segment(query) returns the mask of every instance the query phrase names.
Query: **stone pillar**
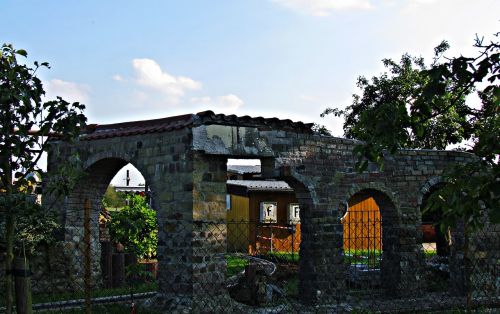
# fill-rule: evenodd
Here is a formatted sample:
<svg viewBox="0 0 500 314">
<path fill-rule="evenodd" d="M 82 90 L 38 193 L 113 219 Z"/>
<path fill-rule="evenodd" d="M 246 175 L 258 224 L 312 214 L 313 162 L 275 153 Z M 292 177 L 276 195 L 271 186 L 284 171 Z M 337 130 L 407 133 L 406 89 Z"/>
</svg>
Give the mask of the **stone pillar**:
<svg viewBox="0 0 500 314">
<path fill-rule="evenodd" d="M 342 227 L 337 221 L 336 217 L 328 217 L 303 219 L 301 216 L 301 240 L 300 253 L 299 294 L 303 303 L 316 304 L 328 304 L 341 302 L 345 297 L 345 268 L 343 263 L 342 250 Z M 301 215 L 304 211 L 301 206 Z"/>
<path fill-rule="evenodd" d="M 227 293 L 225 276 L 226 268 L 226 261 L 225 256 L 227 245 L 226 204 L 226 170 L 227 156 L 206 155 L 201 153 L 194 153 L 193 195 L 193 286 L 195 297 L 194 311 L 202 310 L 208 306 L 211 310 L 219 309 L 223 311 L 228 309 L 230 298 Z"/>
<path fill-rule="evenodd" d="M 192 154 L 188 147 L 188 143 L 172 145 L 171 155 L 165 156 L 159 160 L 153 161 L 147 166 L 153 174 L 152 186 L 157 190 L 153 190 L 153 203 L 157 209 L 158 225 L 158 275 L 157 279 L 158 285 L 158 293 L 152 304 L 163 311 L 180 311 L 184 309 L 188 310 L 192 308 L 193 288 L 193 249 L 192 245 L 193 231 L 192 219 L 193 197 L 193 165 Z"/>
<path fill-rule="evenodd" d="M 167 175 L 161 180 L 163 184 L 154 184 L 161 187 L 161 191 L 156 193 L 155 204 L 159 204 L 159 240 L 158 251 L 159 269 L 158 273 L 159 293 L 155 301 L 157 307 L 167 310 L 178 311 L 182 310 L 195 311 L 206 308 L 213 309 L 217 306 L 227 307 L 228 302 L 221 302 L 220 298 L 226 296 L 225 280 L 226 263 L 225 259 L 226 245 L 226 210 L 225 206 L 226 184 L 226 158 L 206 155 L 191 151 L 186 151 L 180 159 L 184 160 L 180 165 L 177 161 L 168 165 Z"/>
<path fill-rule="evenodd" d="M 460 296 L 465 296 L 468 288 L 467 285 L 465 265 L 465 236 L 464 232 L 463 223 L 459 223 L 456 228 L 451 230 L 451 242 L 449 262 L 450 280 L 450 294 Z"/>
<path fill-rule="evenodd" d="M 322 180 L 314 186 L 305 187 L 301 182 L 311 180 L 311 174 L 305 176 L 295 173 L 286 167 L 281 169 L 281 176 L 293 187 L 301 209 L 301 236 L 299 270 L 299 295 L 304 304 L 337 304 L 345 299 L 345 268 L 343 260 L 343 230 L 338 218 L 338 200 L 328 197 L 335 193 L 325 184 L 327 180 Z M 296 180 L 295 176 L 300 177 L 301 181 Z"/>
</svg>

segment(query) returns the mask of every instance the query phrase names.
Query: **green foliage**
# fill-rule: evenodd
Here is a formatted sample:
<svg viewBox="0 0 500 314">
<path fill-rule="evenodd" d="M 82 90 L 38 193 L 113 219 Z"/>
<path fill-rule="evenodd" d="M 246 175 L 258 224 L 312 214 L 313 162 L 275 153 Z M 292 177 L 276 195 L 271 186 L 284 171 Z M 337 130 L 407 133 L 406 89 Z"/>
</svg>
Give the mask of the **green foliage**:
<svg viewBox="0 0 500 314">
<path fill-rule="evenodd" d="M 475 163 L 455 165 L 443 175 L 446 184 L 429 199 L 429 208 L 443 213 L 443 227 L 456 225 L 459 220 L 465 220 L 466 225 L 474 228 L 480 226 L 484 218 L 487 214 L 492 222 L 500 222 L 500 86 L 500 45 L 498 40 L 485 44 L 483 39 L 476 38 L 475 46 L 479 51 L 476 57 L 443 58 L 449 46 L 445 41 L 435 49 L 435 58 L 431 65 L 427 66 L 422 58 L 415 58 L 404 54 L 399 63 L 387 59 L 382 61 L 388 71 L 369 80 L 364 77 L 358 78 L 358 86 L 361 90 L 361 95 L 353 95 L 353 103 L 344 110 L 328 108 L 322 115 L 332 114 L 345 117 L 344 131 L 347 137 L 363 140 L 354 151 L 358 159 L 356 168 L 360 171 L 366 170 L 369 162 L 375 162 L 383 166 L 385 153 L 396 154 L 400 148 L 429 148 L 444 149 L 452 145 L 460 145 L 461 149 L 474 153 L 478 157 Z M 480 100 L 479 105 L 470 102 L 468 96 L 476 92 Z"/>
<path fill-rule="evenodd" d="M 124 245 L 126 251 L 133 253 L 140 258 L 151 258 L 156 256 L 158 236 L 158 227 L 157 223 L 156 212 L 149 207 L 144 196 L 138 195 L 132 195 L 127 198 L 129 204 L 122 209 L 111 213 L 111 219 L 109 227 L 110 235 L 113 240 Z"/>
<path fill-rule="evenodd" d="M 14 249 L 17 255 L 25 254 L 31 255 L 35 252 L 36 248 L 43 244 L 48 244 L 54 241 L 54 233 L 59 227 L 56 216 L 53 211 L 45 211 L 40 205 L 36 203 L 33 195 L 21 193 L 14 195 L 12 204 L 18 216 L 15 230 Z M 0 223 L 0 233 L 5 234 L 5 220 Z M 0 204 L 4 202 L 4 198 L 0 197 Z"/>
<path fill-rule="evenodd" d="M 126 194 L 117 192 L 115 187 L 111 185 L 109 185 L 105 193 L 102 201 L 105 208 L 120 208 L 126 205 Z"/>
<path fill-rule="evenodd" d="M 45 211 L 40 205 L 35 202 L 35 196 L 24 193 L 13 194 L 11 205 L 17 214 L 17 219 L 15 229 L 15 233 L 14 250 L 17 255 L 24 255 L 22 254 L 32 255 L 37 247 L 44 244 L 48 244 L 54 241 L 54 233 L 59 227 L 55 213 L 52 211 Z M 0 233 L 4 235 L 6 228 L 6 223 L 3 219 L 0 223 Z M 5 198 L 0 197 L 0 206 L 4 206 Z"/>
<path fill-rule="evenodd" d="M 1 48 L 2 52 L 0 64 L 0 178 L 4 188 L 12 184 L 10 177 L 13 172 L 18 173 L 15 187 L 25 184 L 26 176 L 34 170 L 43 152 L 47 150 L 48 146 L 46 139 L 49 135 L 56 136 L 62 140 L 71 140 L 79 134 L 81 127 L 85 125 L 86 117 L 82 114 L 85 106 L 77 102 L 71 104 L 59 97 L 55 100 L 43 101 L 44 92 L 42 82 L 34 75 L 40 67 L 50 68 L 48 63 L 34 63 L 35 67 L 31 68 L 17 61 L 17 56 L 28 57 L 25 50 L 16 50 L 10 45 L 5 44 Z"/>
<path fill-rule="evenodd" d="M 31 180 L 29 176 L 37 169 L 37 165 L 42 155 L 49 148 L 48 137 L 55 137 L 64 141 L 69 141 L 78 136 L 82 127 L 85 126 L 86 118 L 83 113 L 85 106 L 77 102 L 71 104 L 59 97 L 55 100 L 43 101 L 44 92 L 42 82 L 35 75 L 38 69 L 50 67 L 47 62 L 42 63 L 34 62 L 34 69 L 19 61 L 18 57 L 27 57 L 27 52 L 21 49 L 17 50 L 5 43 L 1 48 L 0 65 L 0 191 L 2 200 L 0 210 L 2 214 L 0 218 L 5 224 L 5 237 L 6 249 L 5 270 L 11 270 L 14 256 L 14 236 L 16 232 L 16 220 L 23 210 L 28 211 L 36 209 L 36 214 L 41 211 L 25 202 L 19 202 L 19 193 L 30 193 Z M 6 313 L 12 313 L 13 305 L 13 276 L 9 272 L 6 276 Z M 21 219 L 18 223 L 27 230 L 25 240 L 35 243 L 38 235 L 29 233 L 41 231 L 34 226 L 27 227 Z"/>
<path fill-rule="evenodd" d="M 67 195 L 76 188 L 78 183 L 88 174 L 83 167 L 83 164 L 77 153 L 66 158 L 63 163 L 59 164 L 57 168 L 51 171 L 50 177 L 45 179 L 44 191 L 46 192 L 46 195 L 51 195 L 54 202 L 60 197 Z M 53 204 L 46 203 L 47 210 L 51 208 Z M 59 152 L 57 151 L 52 151 L 54 155 L 58 156 Z"/>
<path fill-rule="evenodd" d="M 312 129 L 315 134 L 327 136 L 332 136 L 331 132 L 326 126 L 319 124 L 314 123 Z"/>
</svg>

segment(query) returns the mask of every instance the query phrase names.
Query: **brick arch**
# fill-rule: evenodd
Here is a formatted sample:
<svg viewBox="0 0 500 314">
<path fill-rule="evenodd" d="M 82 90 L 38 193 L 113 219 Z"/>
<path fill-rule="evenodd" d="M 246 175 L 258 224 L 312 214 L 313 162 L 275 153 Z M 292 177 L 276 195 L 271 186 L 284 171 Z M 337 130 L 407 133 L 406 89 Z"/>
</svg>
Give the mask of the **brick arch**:
<svg viewBox="0 0 500 314">
<path fill-rule="evenodd" d="M 444 184 L 445 180 L 440 176 L 434 176 L 424 182 L 419 191 L 417 199 L 417 204 L 418 208 L 421 208 L 425 199 L 425 197 L 428 193 L 432 193 L 440 184 Z"/>
<path fill-rule="evenodd" d="M 76 186 L 67 197 L 61 209 L 62 220 L 64 224 L 64 240 L 73 244 L 76 249 L 73 253 L 75 261 L 75 270 L 79 273 L 83 272 L 83 251 L 80 249 L 84 242 L 85 228 L 85 221 L 87 217 L 90 218 L 90 245 L 92 260 L 92 275 L 99 279 L 101 268 L 100 262 L 101 246 L 99 240 L 99 214 L 103 208 L 102 203 L 102 198 L 110 182 L 119 170 L 129 163 L 127 159 L 116 157 L 109 157 L 114 154 L 104 153 L 94 155 L 83 162 L 86 174 L 79 181 Z M 141 171 L 142 167 L 133 162 L 129 162 L 139 170 L 147 181 L 149 176 L 147 172 Z M 154 193 L 154 187 L 152 189 Z"/>
<path fill-rule="evenodd" d="M 317 205 L 318 200 L 314 186 L 308 179 L 296 173 L 292 173 L 291 175 L 285 176 L 281 178 L 290 185 L 290 186 L 295 192 L 297 198 L 302 206 L 302 203 L 308 207 L 306 208 L 312 208 L 316 203 Z"/>
<path fill-rule="evenodd" d="M 102 209 L 102 198 L 110 182 L 119 170 L 129 163 L 127 160 L 114 157 L 107 157 L 102 159 L 90 158 L 84 161 L 86 175 L 82 177 L 67 197 L 61 210 L 61 219 L 65 228 L 65 239 L 73 242 L 83 234 L 84 217 L 86 208 L 90 206 L 90 218 L 93 224 L 98 224 L 99 214 Z M 133 163 L 141 173 L 147 180 L 149 176 Z M 97 234 L 98 228 L 93 228 L 94 236 L 92 237 L 97 238 Z"/>
<path fill-rule="evenodd" d="M 145 160 L 137 158 L 136 154 L 129 153 L 119 150 L 105 150 L 93 154 L 86 158 L 83 163 L 83 169 L 90 169 L 91 167 L 95 167 L 96 164 L 105 160 L 111 159 L 112 160 L 121 160 L 125 162 L 124 166 L 129 163 L 131 164 L 139 171 L 149 184 L 153 184 L 153 173 L 149 173 L 148 169 L 143 165 Z"/>
<path fill-rule="evenodd" d="M 351 198 L 356 194 L 363 193 L 363 191 L 374 191 L 376 197 L 382 197 L 382 199 L 384 194 L 393 204 L 395 212 L 400 217 L 400 207 L 401 207 L 399 199 L 396 196 L 397 194 L 381 182 L 371 182 L 367 183 L 363 183 L 351 184 L 349 189 L 347 191 L 345 197 L 345 202 Z"/>
<path fill-rule="evenodd" d="M 133 154 L 122 151 L 106 150 L 94 154 L 85 159 L 83 166 L 86 171 L 90 171 L 99 170 L 100 166 L 103 162 L 107 164 L 102 166 L 105 168 L 109 167 L 110 173 L 111 174 L 109 179 L 103 179 L 108 181 L 106 187 L 107 187 L 116 173 L 123 167 L 129 163 L 133 165 L 141 174 L 144 178 L 151 190 L 153 202 L 153 207 L 154 207 L 158 189 L 157 188 L 158 183 L 154 180 L 156 174 L 146 167 L 144 159 L 139 159 Z M 117 170 L 115 166 L 119 164 L 122 164 Z"/>
<path fill-rule="evenodd" d="M 440 189 L 446 182 L 441 176 L 431 177 L 428 181 L 427 180 L 420 190 L 418 201 L 418 210 L 421 218 L 422 228 L 420 229 L 421 235 L 420 239 L 424 240 L 425 238 L 424 230 L 428 230 L 427 235 L 433 230 L 429 225 L 433 226 L 435 236 L 434 238 L 436 245 L 436 249 L 438 256 L 447 257 L 450 255 L 451 246 L 446 234 L 442 232 L 439 226 L 439 222 L 442 218 L 442 212 L 429 212 L 425 218 L 423 212 L 424 208 L 427 204 L 429 197 Z"/>
<path fill-rule="evenodd" d="M 151 178 L 151 174 L 139 163 L 129 159 L 119 156 L 115 153 L 104 152 L 92 156 L 84 161 L 84 168 L 87 175 L 83 177 L 77 187 L 80 191 L 76 192 L 77 194 L 90 196 L 95 201 L 93 205 L 96 205 L 102 199 L 107 187 L 115 175 L 126 165 L 130 163 L 138 170 L 152 188 L 152 192 L 155 193 L 154 182 Z M 84 192 L 88 190 L 88 193 Z"/>
<path fill-rule="evenodd" d="M 382 257 L 381 264 L 381 285 L 385 288 L 388 293 L 392 293 L 400 285 L 401 277 L 401 267 L 400 263 L 401 259 L 400 233 L 401 225 L 400 213 L 398 208 L 396 199 L 390 197 L 393 193 L 383 185 L 370 183 L 371 184 L 355 185 L 348 191 L 346 199 L 347 203 L 353 199 L 359 197 L 363 198 L 372 197 L 379 208 L 382 221 L 381 224 Z"/>
</svg>

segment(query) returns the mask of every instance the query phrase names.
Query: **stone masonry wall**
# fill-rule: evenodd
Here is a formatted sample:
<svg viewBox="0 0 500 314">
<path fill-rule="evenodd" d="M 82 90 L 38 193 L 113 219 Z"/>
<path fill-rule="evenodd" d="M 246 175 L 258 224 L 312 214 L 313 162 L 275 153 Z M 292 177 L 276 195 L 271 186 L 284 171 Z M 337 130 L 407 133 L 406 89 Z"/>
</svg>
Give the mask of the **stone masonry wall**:
<svg viewBox="0 0 500 314">
<path fill-rule="evenodd" d="M 300 296 L 307 302 L 341 302 L 345 297 L 345 267 L 343 257 L 343 232 L 339 220 L 349 199 L 355 195 L 364 194 L 374 197 L 380 208 L 383 220 L 383 252 L 382 274 L 386 293 L 415 295 L 422 285 L 420 233 L 418 228 L 421 222 L 420 203 L 422 195 L 431 184 L 437 182 L 444 169 L 451 163 L 459 163 L 473 160 L 471 155 L 456 152 L 415 150 L 402 151 L 386 159 L 383 172 L 373 165 L 363 174 L 355 173 L 354 166 L 356 160 L 353 151 L 356 141 L 274 129 L 261 126 L 236 126 L 212 124 L 202 125 L 167 132 L 85 141 L 70 145 L 58 143 L 49 157 L 49 171 L 76 152 L 90 171 L 75 192 L 59 205 L 62 220 L 65 224 L 65 242 L 79 248 L 84 199 L 91 199 L 94 218 L 100 208 L 100 201 L 107 185 L 118 169 L 130 161 L 142 172 L 153 192 L 153 208 L 158 212 L 159 226 L 158 256 L 159 260 L 159 293 L 156 302 L 166 310 L 177 304 L 192 309 L 193 300 L 209 300 L 225 293 L 224 283 L 226 234 L 225 215 L 225 175 L 227 158 L 261 158 L 263 177 L 286 180 L 294 189 L 301 207 Z"/>
<path fill-rule="evenodd" d="M 206 154 L 239 156 L 259 158 L 263 161 L 263 176 L 270 178 L 283 179 L 290 183 L 298 181 L 306 188 L 310 204 L 301 214 L 302 231 L 300 283 L 300 295 L 306 300 L 320 300 L 328 302 L 343 299 L 345 276 L 342 251 L 342 229 L 339 223 L 340 213 L 338 209 L 357 193 L 367 193 L 375 198 L 380 207 L 384 225 L 384 261 L 382 265 L 383 282 L 388 294 L 416 294 L 423 283 L 421 269 L 423 255 L 421 251 L 419 227 L 421 223 L 420 203 L 423 187 L 436 180 L 450 163 L 460 163 L 472 160 L 472 155 L 458 152 L 422 150 L 407 150 L 386 159 L 384 170 L 379 172 L 377 165 L 370 165 L 367 172 L 360 174 L 354 171 L 356 159 L 352 152 L 357 143 L 351 140 L 276 130 L 249 128 L 230 126 L 208 125 L 194 130 L 194 149 L 202 151 Z"/>
<path fill-rule="evenodd" d="M 320 220 L 329 217 L 339 219 L 338 208 L 357 192 L 366 191 L 374 197 L 380 208 L 383 221 L 383 234 L 384 256 L 382 264 L 382 279 L 388 294 L 393 295 L 407 294 L 415 295 L 423 283 L 420 266 L 422 257 L 420 242 L 421 235 L 418 228 L 421 223 L 421 215 L 418 202 L 422 186 L 432 179 L 441 175 L 443 170 L 451 163 L 463 162 L 472 157 L 462 153 L 438 151 L 402 151 L 398 155 L 386 160 L 384 171 L 379 171 L 375 165 L 370 165 L 369 170 L 361 175 L 354 171 L 355 159 L 351 152 L 357 142 L 342 139 L 324 138 L 295 139 L 292 135 L 286 134 L 278 142 L 276 148 L 285 146 L 286 151 L 277 154 L 275 170 L 286 165 L 298 177 L 308 178 L 317 196 L 318 222 L 324 226 L 317 226 L 316 230 L 330 227 L 328 222 Z M 339 281 L 316 274 L 323 282 L 312 283 L 310 289 L 327 285 Z M 324 255 L 336 256 L 342 248 L 342 243 L 338 241 L 331 252 L 318 252 L 319 256 Z M 342 276 L 341 262 L 337 262 L 338 267 L 329 269 L 337 269 L 336 279 Z M 318 247 L 323 248 L 329 241 L 321 241 Z M 287 138 L 292 138 L 291 145 L 284 144 Z M 342 237 L 342 230 L 337 230 L 338 237 Z M 307 277 L 303 279 L 311 282 Z"/>
<path fill-rule="evenodd" d="M 192 294 L 191 278 L 192 274 L 191 224 L 179 224 L 179 222 L 192 221 L 192 204 L 193 168 L 192 155 L 189 151 L 191 136 L 189 128 L 161 134 L 153 134 L 146 137 L 136 136 L 89 141 L 80 141 L 77 145 L 57 144 L 49 155 L 49 172 L 73 155 L 78 154 L 89 173 L 65 200 L 60 200 L 57 204 L 65 230 L 63 242 L 74 248 L 75 262 L 79 263 L 79 269 L 84 268 L 81 253 L 83 229 L 83 209 L 85 199 L 90 199 L 92 204 L 92 229 L 95 234 L 98 229 L 97 216 L 101 208 L 101 200 L 107 186 L 118 170 L 129 162 L 133 164 L 145 178 L 153 193 L 153 208 L 157 211 L 159 224 L 159 241 L 158 246 L 159 274 L 158 279 L 161 296 Z M 93 252 L 94 266 L 99 264 L 98 247 Z M 93 241 L 96 247 L 99 241 Z M 48 195 L 44 200 L 51 200 Z"/>
</svg>

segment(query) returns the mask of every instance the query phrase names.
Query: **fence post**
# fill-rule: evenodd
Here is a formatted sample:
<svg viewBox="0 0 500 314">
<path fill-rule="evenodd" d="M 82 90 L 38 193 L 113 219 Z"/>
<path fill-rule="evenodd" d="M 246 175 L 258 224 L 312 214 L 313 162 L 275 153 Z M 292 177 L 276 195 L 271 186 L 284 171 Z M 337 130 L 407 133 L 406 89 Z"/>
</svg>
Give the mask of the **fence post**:
<svg viewBox="0 0 500 314">
<path fill-rule="evenodd" d="M 86 199 L 84 205 L 84 278 L 85 300 L 85 314 L 91 314 L 91 232 L 90 228 L 91 212 L 91 201 L 88 199 Z"/>
<path fill-rule="evenodd" d="M 32 297 L 31 292 L 30 271 L 28 261 L 25 256 L 23 257 L 16 257 L 14 261 L 14 269 L 16 304 L 16 312 L 19 314 L 32 314 Z"/>
<path fill-rule="evenodd" d="M 112 288 L 112 269 L 113 271 L 112 262 L 112 244 L 109 240 L 109 242 L 101 242 L 101 252 L 102 270 L 104 287 L 107 288 Z"/>
<path fill-rule="evenodd" d="M 471 274 L 470 259 L 470 255 L 469 248 L 470 250 L 469 243 L 470 239 L 469 238 L 469 229 L 466 221 L 464 228 L 464 271 L 466 291 L 466 304 L 467 312 L 471 310 L 472 295 Z"/>
</svg>

